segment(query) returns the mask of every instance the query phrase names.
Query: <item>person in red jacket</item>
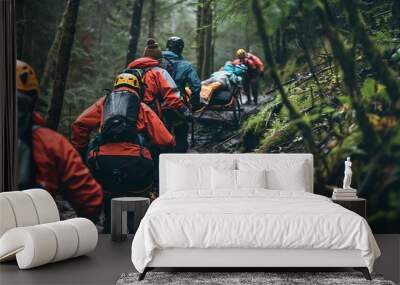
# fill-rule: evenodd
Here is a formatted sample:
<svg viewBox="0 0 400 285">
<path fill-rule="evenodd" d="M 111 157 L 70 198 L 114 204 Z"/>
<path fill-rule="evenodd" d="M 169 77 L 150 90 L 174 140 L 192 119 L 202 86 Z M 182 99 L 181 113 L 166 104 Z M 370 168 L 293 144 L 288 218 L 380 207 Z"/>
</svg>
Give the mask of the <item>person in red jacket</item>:
<svg viewBox="0 0 400 285">
<path fill-rule="evenodd" d="M 88 163 L 93 175 L 103 187 L 104 195 L 104 211 L 105 215 L 104 232 L 108 233 L 110 229 L 111 199 L 116 197 L 129 196 L 138 196 L 149 197 L 154 174 L 154 164 L 148 146 L 150 144 L 166 149 L 175 147 L 175 141 L 158 116 L 144 103 L 140 101 L 143 94 L 140 94 L 141 75 L 137 74 L 124 73 L 117 76 L 114 86 L 114 90 L 109 94 L 102 97 L 79 116 L 72 125 L 72 144 L 80 153 L 88 147 L 91 132 L 98 129 L 99 133 L 89 146 L 88 157 Z"/>
<path fill-rule="evenodd" d="M 233 62 L 234 65 L 241 64 L 245 64 L 248 69 L 246 76 L 244 76 L 243 81 L 244 92 L 245 92 L 247 96 L 247 100 L 246 104 L 251 104 L 251 95 L 253 95 L 253 99 L 255 104 L 259 103 L 258 102 L 258 81 L 259 77 L 263 74 L 264 70 L 264 65 L 260 58 L 249 52 L 247 52 L 243 49 L 239 49 L 236 53 L 237 58 Z"/>
<path fill-rule="evenodd" d="M 18 60 L 16 66 L 16 79 L 18 110 L 18 185 L 20 190 L 36 187 L 40 187 L 46 190 L 53 196 L 60 194 L 67 198 L 79 216 L 86 217 L 95 221 L 100 214 L 103 201 L 103 193 L 101 187 L 92 177 L 88 169 L 82 161 L 80 155 L 72 146 L 67 139 L 58 133 L 45 127 L 45 121 L 39 114 L 33 111 L 38 96 L 39 86 L 35 73 L 31 67 L 26 63 Z"/>
<path fill-rule="evenodd" d="M 160 67 L 160 61 L 162 58 L 162 53 L 160 48 L 154 39 L 148 39 L 146 47 L 144 51 L 143 57 L 137 59 L 128 64 L 127 69 L 140 69 L 144 71 L 145 90 L 144 94 L 143 101 L 155 111 L 159 117 L 163 119 L 170 130 L 172 130 L 175 136 L 176 142 L 175 152 L 182 153 L 187 152 L 188 146 L 188 123 L 186 118 L 189 116 L 189 110 L 185 105 L 181 95 L 179 89 L 167 70 Z"/>
</svg>

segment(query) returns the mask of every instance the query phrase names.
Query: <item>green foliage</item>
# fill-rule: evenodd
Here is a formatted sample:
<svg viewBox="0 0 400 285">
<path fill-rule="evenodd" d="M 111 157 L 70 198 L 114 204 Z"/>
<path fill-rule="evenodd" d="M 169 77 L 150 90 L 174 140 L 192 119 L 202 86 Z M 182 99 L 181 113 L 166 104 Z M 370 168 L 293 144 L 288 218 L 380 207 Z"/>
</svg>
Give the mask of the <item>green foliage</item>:
<svg viewBox="0 0 400 285">
<path fill-rule="evenodd" d="M 281 26 L 286 24 L 289 17 L 297 11 L 299 7 L 301 1 L 295 0 L 271 0 L 269 1 L 264 1 L 262 7 L 265 18 L 267 22 L 267 33 L 272 36 Z M 313 1 L 306 1 L 305 6 L 307 7 L 311 7 Z"/>
<path fill-rule="evenodd" d="M 274 100 L 274 101 L 269 103 L 265 105 L 261 111 L 256 114 L 251 116 L 245 121 L 241 127 L 241 131 L 244 132 L 250 131 L 254 134 L 261 135 L 265 130 L 266 119 L 271 113 L 273 108 L 278 104 L 279 104 L 278 100 Z"/>
<path fill-rule="evenodd" d="M 378 83 L 377 81 L 372 78 L 367 78 L 364 82 L 361 89 L 361 94 L 362 92 L 364 102 L 367 104 L 369 103 L 376 102 L 388 103 L 390 100 L 386 90 L 386 87 L 383 85 Z"/>
<path fill-rule="evenodd" d="M 343 158 L 349 156 L 365 154 L 363 150 L 359 148 L 359 146 L 362 141 L 362 135 L 360 131 L 356 129 L 352 131 L 349 135 L 345 137 L 341 143 L 332 148 L 329 154 L 329 158 L 330 162 L 334 165 L 339 162 L 342 162 Z"/>
<path fill-rule="evenodd" d="M 400 74 L 395 52 L 398 48 L 398 29 L 393 29 L 393 19 L 391 13 L 391 1 L 372 2 L 360 4 L 360 11 L 367 25 L 353 17 L 356 13 L 344 16 L 343 12 L 354 7 L 344 1 L 307 1 L 263 1 L 263 10 L 264 18 L 267 22 L 267 31 L 274 43 L 275 33 L 283 29 L 289 32 L 292 23 L 296 23 L 296 28 L 308 47 L 312 63 L 307 60 L 304 45 L 296 45 L 299 36 L 294 35 L 287 44 L 290 48 L 289 58 L 285 61 L 291 64 L 280 66 L 279 74 L 286 79 L 295 79 L 295 84 L 285 85 L 285 91 L 294 107 L 313 130 L 313 136 L 319 152 L 313 154 L 325 157 L 326 164 L 321 171 L 317 171 L 316 184 L 340 185 L 343 168 L 343 159 L 347 156 L 352 156 L 356 168 L 354 179 L 362 197 L 369 198 L 370 222 L 374 230 L 382 232 L 391 232 L 400 226 L 399 198 L 400 176 L 400 146 L 399 103 L 394 103 L 399 91 L 393 79 Z M 271 115 L 271 106 L 245 122 L 243 132 L 259 136 L 260 140 L 256 150 L 263 152 L 300 152 L 305 150 L 303 140 L 294 122 L 289 120 L 287 108 L 281 108 Z M 303 79 L 305 75 L 311 71 L 311 66 L 316 72 L 311 80 Z M 381 143 L 377 147 L 366 142 L 372 137 Z M 326 33 L 321 33 L 321 22 L 324 18 L 325 22 L 323 29 Z M 386 61 L 379 57 L 382 50 Z M 354 33 L 356 24 L 358 33 Z M 387 72 L 386 64 L 391 68 Z M 339 44 L 331 46 L 332 42 Z M 368 179 L 368 183 L 363 182 Z"/>
<path fill-rule="evenodd" d="M 276 128 L 272 131 L 268 132 L 268 134 L 261 140 L 259 149 L 256 151 L 261 152 L 281 152 L 282 147 L 286 146 L 288 141 L 297 141 L 296 134 L 298 131 L 295 125 L 291 124 L 282 125 Z"/>
</svg>

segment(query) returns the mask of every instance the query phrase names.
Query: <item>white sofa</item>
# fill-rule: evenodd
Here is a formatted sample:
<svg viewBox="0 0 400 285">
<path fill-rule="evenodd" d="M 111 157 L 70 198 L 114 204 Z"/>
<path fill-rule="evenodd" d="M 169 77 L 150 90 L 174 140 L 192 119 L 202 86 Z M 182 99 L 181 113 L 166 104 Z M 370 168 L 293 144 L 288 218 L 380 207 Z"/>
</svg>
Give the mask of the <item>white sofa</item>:
<svg viewBox="0 0 400 285">
<path fill-rule="evenodd" d="M 62 260 L 86 254 L 94 250 L 97 244 L 98 236 L 97 230 L 95 226 L 90 220 L 83 218 L 76 218 L 64 221 L 60 221 L 59 213 L 55 202 L 50 194 L 46 191 L 42 189 L 32 189 L 23 191 L 4 192 L 0 193 L 0 262 L 16 259 L 20 269 L 27 269 Z"/>
</svg>

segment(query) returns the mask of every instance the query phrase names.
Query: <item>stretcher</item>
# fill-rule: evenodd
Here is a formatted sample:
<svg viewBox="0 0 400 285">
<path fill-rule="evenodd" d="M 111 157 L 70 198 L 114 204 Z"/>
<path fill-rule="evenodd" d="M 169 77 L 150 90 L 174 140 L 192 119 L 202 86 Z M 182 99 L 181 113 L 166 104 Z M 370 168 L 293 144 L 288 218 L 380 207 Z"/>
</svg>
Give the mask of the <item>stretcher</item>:
<svg viewBox="0 0 400 285">
<path fill-rule="evenodd" d="M 221 88 L 214 91 L 208 103 L 200 109 L 193 113 L 193 116 L 191 120 L 191 146 L 193 147 L 195 144 L 194 134 L 195 126 L 195 121 L 199 120 L 207 113 L 212 113 L 220 118 L 225 122 L 228 118 L 220 113 L 227 112 L 232 113 L 231 120 L 234 126 L 238 127 L 241 122 L 241 92 L 242 94 L 241 88 L 237 86 L 233 86 L 231 90 L 227 88 Z"/>
</svg>

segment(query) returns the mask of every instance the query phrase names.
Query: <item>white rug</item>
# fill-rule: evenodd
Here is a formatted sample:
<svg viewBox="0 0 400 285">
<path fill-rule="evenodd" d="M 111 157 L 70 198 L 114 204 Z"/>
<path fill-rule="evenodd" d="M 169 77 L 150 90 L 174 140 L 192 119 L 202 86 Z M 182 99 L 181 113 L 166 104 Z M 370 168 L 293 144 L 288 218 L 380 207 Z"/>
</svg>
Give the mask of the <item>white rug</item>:
<svg viewBox="0 0 400 285">
<path fill-rule="evenodd" d="M 148 272 L 144 280 L 138 281 L 139 273 L 132 273 L 122 274 L 116 285 L 144 285 L 153 284 L 162 285 L 166 284 L 177 285 L 195 284 L 232 285 L 260 284 L 275 285 L 295 285 L 300 284 L 337 285 L 356 285 L 360 284 L 377 285 L 396 285 L 392 281 L 384 280 L 382 276 L 372 274 L 373 280 L 371 281 L 366 280 L 360 272 L 320 272 L 316 273 L 310 272 Z"/>
</svg>

